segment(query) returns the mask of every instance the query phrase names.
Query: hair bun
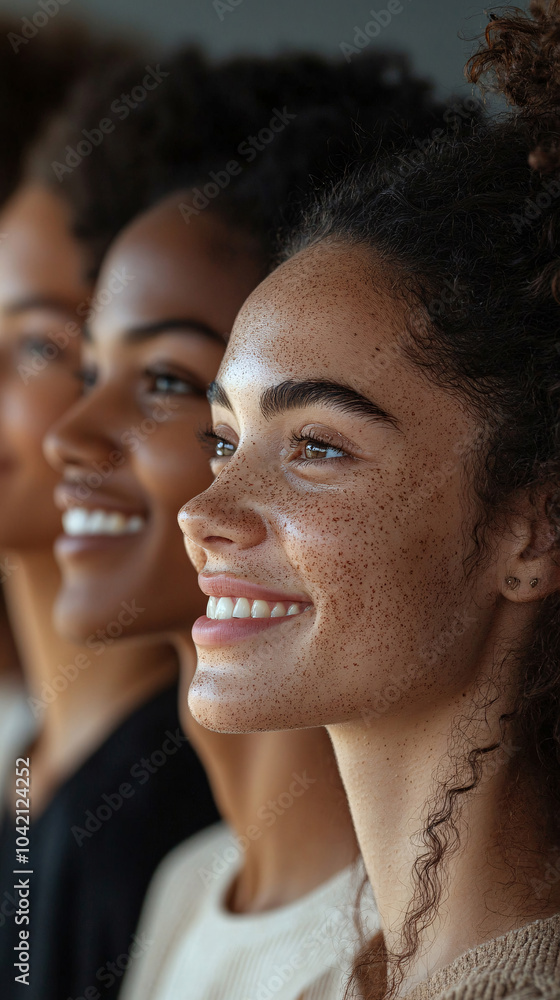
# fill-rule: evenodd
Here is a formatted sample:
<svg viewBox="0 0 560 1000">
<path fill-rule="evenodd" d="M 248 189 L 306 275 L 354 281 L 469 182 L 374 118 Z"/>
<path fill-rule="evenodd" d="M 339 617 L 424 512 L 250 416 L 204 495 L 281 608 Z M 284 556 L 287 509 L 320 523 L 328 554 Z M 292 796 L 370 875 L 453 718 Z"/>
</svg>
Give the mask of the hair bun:
<svg viewBox="0 0 560 1000">
<path fill-rule="evenodd" d="M 560 170 L 560 0 L 531 0 L 528 14 L 516 8 L 505 8 L 500 13 L 491 15 L 485 34 L 485 42 L 467 64 L 467 77 L 472 82 L 485 84 L 487 88 L 504 96 L 515 109 L 529 131 L 528 141 L 535 144 L 529 155 L 529 165 L 541 173 L 552 173 Z"/>
</svg>

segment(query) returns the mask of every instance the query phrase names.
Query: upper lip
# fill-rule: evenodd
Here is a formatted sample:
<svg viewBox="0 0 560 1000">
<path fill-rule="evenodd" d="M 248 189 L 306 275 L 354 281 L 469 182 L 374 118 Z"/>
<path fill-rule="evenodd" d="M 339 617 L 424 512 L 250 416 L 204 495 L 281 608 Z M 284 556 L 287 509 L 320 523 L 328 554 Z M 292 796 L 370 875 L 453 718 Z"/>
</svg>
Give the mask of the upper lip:
<svg viewBox="0 0 560 1000">
<path fill-rule="evenodd" d="M 201 573 L 198 577 L 199 587 L 205 595 L 220 597 L 224 596 L 246 598 L 250 600 L 262 600 L 270 602 L 312 603 L 308 598 L 299 594 L 284 592 L 266 587 L 248 580 L 225 574 L 209 574 Z"/>
<path fill-rule="evenodd" d="M 60 483 L 55 487 L 54 495 L 55 505 L 62 511 L 78 506 L 91 510 L 103 510 L 121 513 L 126 516 L 139 515 L 143 517 L 147 516 L 146 510 L 137 505 L 133 505 L 126 501 L 121 500 L 99 490 L 90 488 L 86 481 L 75 481 L 70 483 L 66 482 Z M 85 501 L 80 494 L 84 487 L 91 492 Z"/>
</svg>

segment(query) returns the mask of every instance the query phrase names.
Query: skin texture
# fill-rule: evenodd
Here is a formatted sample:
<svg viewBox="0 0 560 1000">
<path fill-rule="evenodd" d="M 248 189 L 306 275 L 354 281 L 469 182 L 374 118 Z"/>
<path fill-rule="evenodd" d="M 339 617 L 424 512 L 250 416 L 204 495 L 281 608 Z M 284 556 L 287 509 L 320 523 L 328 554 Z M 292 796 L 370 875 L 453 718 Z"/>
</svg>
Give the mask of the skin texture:
<svg viewBox="0 0 560 1000">
<path fill-rule="evenodd" d="M 51 547 L 60 529 L 60 514 L 52 501 L 57 478 L 42 454 L 42 440 L 47 428 L 79 397 L 80 383 L 76 376 L 80 361 L 81 328 L 92 290 L 81 278 L 84 262 L 81 251 L 69 232 L 69 220 L 64 201 L 44 187 L 25 183 L 2 210 L 0 257 L 0 546 L 8 555 L 9 572 L 5 585 L 7 604 L 39 730 L 33 749 L 33 810 L 39 813 L 60 781 L 69 775 L 125 714 L 172 678 L 177 663 L 170 648 L 162 644 L 140 647 L 101 645 L 101 654 L 92 656 L 92 668 L 78 672 L 78 677 L 47 706 L 43 699 L 45 688 L 60 673 L 60 665 L 72 664 L 85 650 L 61 638 L 52 627 L 52 603 L 61 580 Z"/>
<path fill-rule="evenodd" d="M 480 429 L 461 401 L 430 382 L 403 354 L 406 308 L 388 292 L 393 276 L 365 251 L 333 242 L 301 251 L 262 283 L 241 310 L 217 378 L 232 407 L 214 391 L 213 426 L 223 457 L 213 458 L 214 483 L 205 493 L 186 504 L 179 517 L 189 553 L 199 572 L 229 576 L 295 594 L 312 604 L 305 612 L 249 639 L 217 645 L 198 644 L 198 666 L 188 699 L 194 718 L 211 729 L 234 732 L 328 725 L 389 947 L 397 947 L 404 913 L 412 894 L 411 868 L 418 851 L 415 835 L 422 828 L 434 789 L 434 775 L 461 774 L 464 749 L 500 741 L 499 715 L 510 706 L 513 666 L 499 657 L 514 646 L 536 612 L 538 600 L 560 586 L 547 526 L 522 504 L 507 528 L 489 538 L 489 556 L 467 579 L 464 566 L 477 513 L 469 472 Z M 543 904 L 523 894 L 494 843 L 516 843 L 518 870 L 531 871 L 538 834 L 521 800 L 504 821 L 503 795 L 508 790 L 508 755 L 503 753 L 464 808 L 462 821 L 470 836 L 451 866 L 451 890 L 411 967 L 407 987 L 477 943 L 543 913 Z M 377 405 L 385 416 L 343 411 L 331 398 L 272 413 L 262 394 L 286 382 L 326 379 L 353 389 Z M 477 709 L 487 679 L 495 701 L 486 713 Z M 449 739 L 461 720 L 458 758 L 450 758 Z M 522 581 L 515 591 L 505 583 L 510 575 Z"/>
<path fill-rule="evenodd" d="M 67 484 L 85 483 L 89 472 L 109 459 L 130 427 L 137 426 L 157 404 L 171 414 L 135 448 L 85 503 L 95 506 L 114 500 L 150 513 L 145 536 L 115 542 L 114 554 L 109 548 L 100 553 L 58 554 L 64 579 L 57 603 L 57 620 L 67 633 L 80 636 L 93 629 L 101 614 L 112 618 L 132 586 L 144 611 L 137 621 L 137 633 L 172 633 L 181 658 L 182 722 L 206 767 L 221 813 L 241 836 L 258 821 L 259 811 L 289 788 L 295 772 L 308 771 L 310 786 L 263 836 L 250 844 L 228 903 L 234 912 L 266 910 L 299 898 L 356 858 L 356 844 L 345 796 L 328 736 L 324 730 L 230 737 L 205 730 L 193 721 L 185 703 L 196 660 L 190 633 L 191 624 L 203 611 L 207 600 L 200 592 L 176 523 L 176 513 L 186 494 L 194 495 L 212 482 L 208 459 L 195 436 L 199 427 L 208 425 L 210 414 L 204 387 L 216 374 L 236 312 L 262 275 L 263 265 L 249 244 L 211 213 L 204 213 L 186 227 L 178 211 L 179 196 L 172 196 L 138 218 L 118 236 L 104 263 L 100 286 L 112 270 L 129 272 L 135 278 L 92 322 L 85 363 L 96 370 L 95 383 L 49 434 L 45 450 Z M 161 333 L 131 341 L 130 332 L 154 323 Z M 194 320 L 222 333 L 222 339 L 202 335 L 193 329 Z M 159 396 L 154 376 L 145 372 L 156 367 L 160 373 Z M 167 319 L 181 320 L 172 330 Z"/>
</svg>

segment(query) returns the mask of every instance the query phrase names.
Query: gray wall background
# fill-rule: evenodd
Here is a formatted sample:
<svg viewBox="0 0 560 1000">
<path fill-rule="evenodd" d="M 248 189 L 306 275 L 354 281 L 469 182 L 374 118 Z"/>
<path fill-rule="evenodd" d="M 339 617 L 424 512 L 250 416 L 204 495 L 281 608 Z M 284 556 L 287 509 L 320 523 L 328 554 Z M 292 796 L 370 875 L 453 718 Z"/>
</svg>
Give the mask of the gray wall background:
<svg viewBox="0 0 560 1000">
<path fill-rule="evenodd" d="M 340 42 L 353 43 L 356 26 L 362 28 L 371 18 L 371 11 L 387 10 L 388 0 L 240 0 L 220 0 L 232 8 L 218 11 L 213 0 L 68 0 L 60 10 L 83 19 L 98 29 L 115 29 L 131 37 L 147 40 L 157 53 L 186 41 L 199 41 L 217 56 L 237 52 L 273 52 L 294 46 L 331 54 L 340 54 Z M 415 67 L 435 80 L 442 96 L 456 90 L 466 94 L 470 90 L 463 78 L 463 66 L 473 47 L 473 39 L 482 31 L 487 21 L 482 2 L 472 3 L 465 0 L 401 0 L 403 11 L 392 16 L 391 21 L 368 46 L 407 50 L 412 55 Z M 40 9 L 39 0 L 0 0 L 0 11 L 13 13 L 19 18 L 32 15 Z M 524 0 L 517 0 L 517 6 L 526 6 Z M 44 0 L 53 10 L 53 0 Z"/>
</svg>

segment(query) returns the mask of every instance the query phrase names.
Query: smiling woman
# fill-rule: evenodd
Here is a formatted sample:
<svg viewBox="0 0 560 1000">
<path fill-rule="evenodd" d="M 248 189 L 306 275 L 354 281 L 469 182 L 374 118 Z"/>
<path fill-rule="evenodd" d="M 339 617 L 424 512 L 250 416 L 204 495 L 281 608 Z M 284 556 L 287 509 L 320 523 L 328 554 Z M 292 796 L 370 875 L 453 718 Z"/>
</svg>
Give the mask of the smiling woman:
<svg viewBox="0 0 560 1000">
<path fill-rule="evenodd" d="M 560 833 L 558 636 L 560 621 L 558 383 L 558 207 L 541 189 L 559 171 L 558 118 L 560 2 L 532 2 L 531 14 L 492 15 L 485 46 L 470 68 L 473 78 L 490 69 L 516 109 L 507 119 L 481 124 L 470 136 L 428 146 L 413 168 L 397 178 L 392 164 L 347 178 L 316 204 L 287 247 L 282 265 L 255 290 L 239 314 L 212 395 L 214 484 L 184 507 L 179 519 L 204 589 L 229 597 L 228 617 L 238 595 L 257 598 L 264 587 L 276 600 L 295 595 L 308 607 L 263 631 L 214 620 L 215 606 L 195 625 L 199 664 L 188 696 L 193 717 L 210 728 L 231 732 L 328 725 L 384 929 L 360 964 L 361 989 L 368 1000 L 404 995 L 415 1000 L 556 997 L 560 990 L 560 897 L 557 880 L 543 881 Z M 538 198 L 543 211 L 529 226 L 518 227 L 520 207 Z"/>
</svg>

